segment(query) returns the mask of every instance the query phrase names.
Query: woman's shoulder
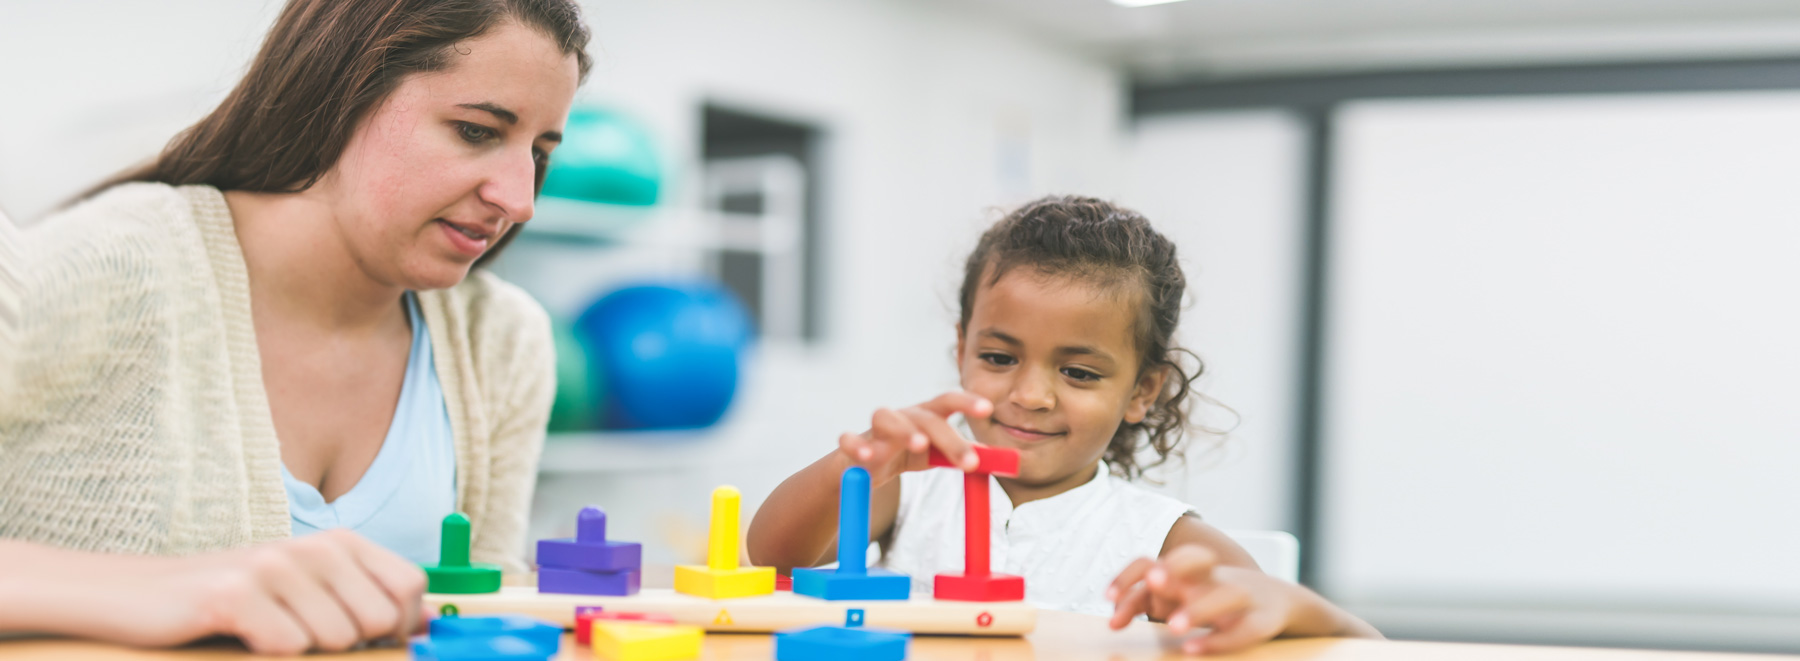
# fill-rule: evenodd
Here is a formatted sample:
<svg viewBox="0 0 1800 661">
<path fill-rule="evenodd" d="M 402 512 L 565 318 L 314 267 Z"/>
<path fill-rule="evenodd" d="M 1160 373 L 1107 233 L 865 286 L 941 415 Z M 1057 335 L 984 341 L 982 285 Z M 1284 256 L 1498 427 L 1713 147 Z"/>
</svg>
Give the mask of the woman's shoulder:
<svg viewBox="0 0 1800 661">
<path fill-rule="evenodd" d="M 23 227 L 19 242 L 40 284 L 53 288 L 59 284 L 69 284 L 89 291 L 108 282 L 127 280 L 134 287 L 142 288 L 162 282 L 158 276 L 205 259 L 205 246 L 196 225 L 194 204 L 181 188 L 158 183 L 131 183 L 115 186 Z"/>
<path fill-rule="evenodd" d="M 548 313 L 538 301 L 522 289 L 483 269 L 473 269 L 462 282 L 448 289 L 422 293 L 423 296 L 440 298 L 446 305 L 447 311 L 455 313 L 474 335 L 497 333 L 503 336 L 515 336 L 526 334 L 549 341 L 551 324 Z"/>
<path fill-rule="evenodd" d="M 91 236 L 96 229 L 106 236 L 165 233 L 169 226 L 190 223 L 193 215 L 191 205 L 178 188 L 162 183 L 134 182 L 114 186 L 48 215 L 34 223 L 24 225 L 25 237 L 49 240 L 78 235 Z"/>
<path fill-rule="evenodd" d="M 474 269 L 458 285 L 445 289 L 419 292 L 420 301 L 427 314 L 429 324 L 446 324 L 442 330 L 460 350 L 468 352 L 471 365 L 481 372 L 507 371 L 520 373 L 518 378 L 554 378 L 554 344 L 550 317 L 541 304 L 522 289 L 483 269 Z M 488 381 L 515 381 L 511 377 Z"/>
</svg>

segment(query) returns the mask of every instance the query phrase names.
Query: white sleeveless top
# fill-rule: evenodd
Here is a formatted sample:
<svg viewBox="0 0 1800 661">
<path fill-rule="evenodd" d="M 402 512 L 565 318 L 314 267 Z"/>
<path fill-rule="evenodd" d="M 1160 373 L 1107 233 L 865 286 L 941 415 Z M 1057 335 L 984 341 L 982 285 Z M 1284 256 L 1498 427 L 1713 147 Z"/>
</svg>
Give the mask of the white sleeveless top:
<svg viewBox="0 0 1800 661">
<path fill-rule="evenodd" d="M 1025 577 L 1026 601 L 1040 608 L 1110 616 L 1114 605 L 1105 599 L 1105 589 L 1123 568 L 1138 557 L 1157 557 L 1173 524 L 1191 509 L 1179 500 L 1151 492 L 1111 476 L 1104 461 L 1092 480 L 1067 492 L 1014 507 L 996 480 L 990 477 L 990 570 Z M 911 576 L 914 592 L 930 594 L 936 573 L 961 573 L 964 556 L 963 478 L 961 471 L 948 467 L 901 474 L 900 501 L 891 544 L 880 563 L 886 568 Z"/>
</svg>

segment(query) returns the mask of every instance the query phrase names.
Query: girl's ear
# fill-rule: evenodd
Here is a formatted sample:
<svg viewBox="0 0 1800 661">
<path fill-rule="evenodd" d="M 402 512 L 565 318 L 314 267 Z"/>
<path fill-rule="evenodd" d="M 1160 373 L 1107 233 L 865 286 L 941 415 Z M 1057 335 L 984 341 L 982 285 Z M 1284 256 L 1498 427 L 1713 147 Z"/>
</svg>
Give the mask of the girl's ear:
<svg viewBox="0 0 1800 661">
<path fill-rule="evenodd" d="M 1145 371 L 1139 377 L 1125 411 L 1124 422 L 1136 425 L 1144 420 L 1162 392 L 1169 369 L 1165 364 Z"/>
</svg>

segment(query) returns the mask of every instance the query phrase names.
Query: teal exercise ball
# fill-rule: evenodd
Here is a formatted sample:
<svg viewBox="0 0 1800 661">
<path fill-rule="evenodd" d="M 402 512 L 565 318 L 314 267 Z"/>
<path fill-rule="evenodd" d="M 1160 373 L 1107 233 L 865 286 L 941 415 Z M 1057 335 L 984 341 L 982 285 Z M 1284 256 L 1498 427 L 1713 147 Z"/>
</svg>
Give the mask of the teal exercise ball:
<svg viewBox="0 0 1800 661">
<path fill-rule="evenodd" d="M 662 167 L 649 132 L 635 121 L 614 111 L 590 107 L 572 110 L 565 126 L 561 144 L 555 151 L 541 191 L 544 196 L 589 202 L 630 206 L 649 206 L 657 203 L 662 181 Z"/>
<path fill-rule="evenodd" d="M 627 430 L 703 428 L 717 423 L 729 408 L 738 387 L 741 365 L 752 334 L 751 320 L 742 304 L 724 286 L 709 282 L 682 282 L 626 286 L 602 297 L 576 320 L 576 333 L 590 350 L 590 358 L 606 366 L 603 428 Z"/>
</svg>

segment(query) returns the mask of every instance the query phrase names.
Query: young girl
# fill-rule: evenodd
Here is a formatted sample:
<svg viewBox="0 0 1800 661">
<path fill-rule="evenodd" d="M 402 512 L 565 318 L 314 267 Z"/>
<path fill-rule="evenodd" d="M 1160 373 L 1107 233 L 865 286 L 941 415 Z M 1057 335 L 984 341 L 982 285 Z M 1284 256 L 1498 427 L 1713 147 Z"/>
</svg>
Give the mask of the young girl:
<svg viewBox="0 0 1800 661">
<path fill-rule="evenodd" d="M 875 411 L 869 431 L 841 436 L 838 449 L 783 482 L 757 511 L 746 541 L 753 563 L 784 568 L 819 565 L 836 554 L 835 525 L 839 475 L 852 464 L 866 467 L 872 478 L 871 538 L 883 544 L 885 567 L 914 577 L 915 589 L 926 588 L 935 574 L 960 572 L 963 552 L 961 472 L 926 468 L 927 449 L 936 447 L 966 470 L 975 467 L 974 452 L 947 418 L 960 413 L 980 444 L 1018 449 L 1021 459 L 1019 476 L 991 479 L 992 561 L 996 571 L 1024 576 L 1027 600 L 1040 607 L 1112 615 L 1115 629 L 1142 613 L 1177 628 L 1210 627 L 1212 633 L 1187 641 L 1188 652 L 1222 652 L 1283 635 L 1379 635 L 1373 629 L 1305 588 L 1264 575 L 1244 550 L 1177 501 L 1125 482 L 1142 474 L 1139 456 L 1146 447 L 1159 464 L 1178 449 L 1188 417 L 1186 403 L 1192 379 L 1177 362 L 1174 338 L 1185 282 L 1173 245 L 1138 214 L 1089 197 L 1044 198 L 1014 211 L 985 233 L 965 264 L 955 353 L 963 389 L 907 409 Z"/>
</svg>

